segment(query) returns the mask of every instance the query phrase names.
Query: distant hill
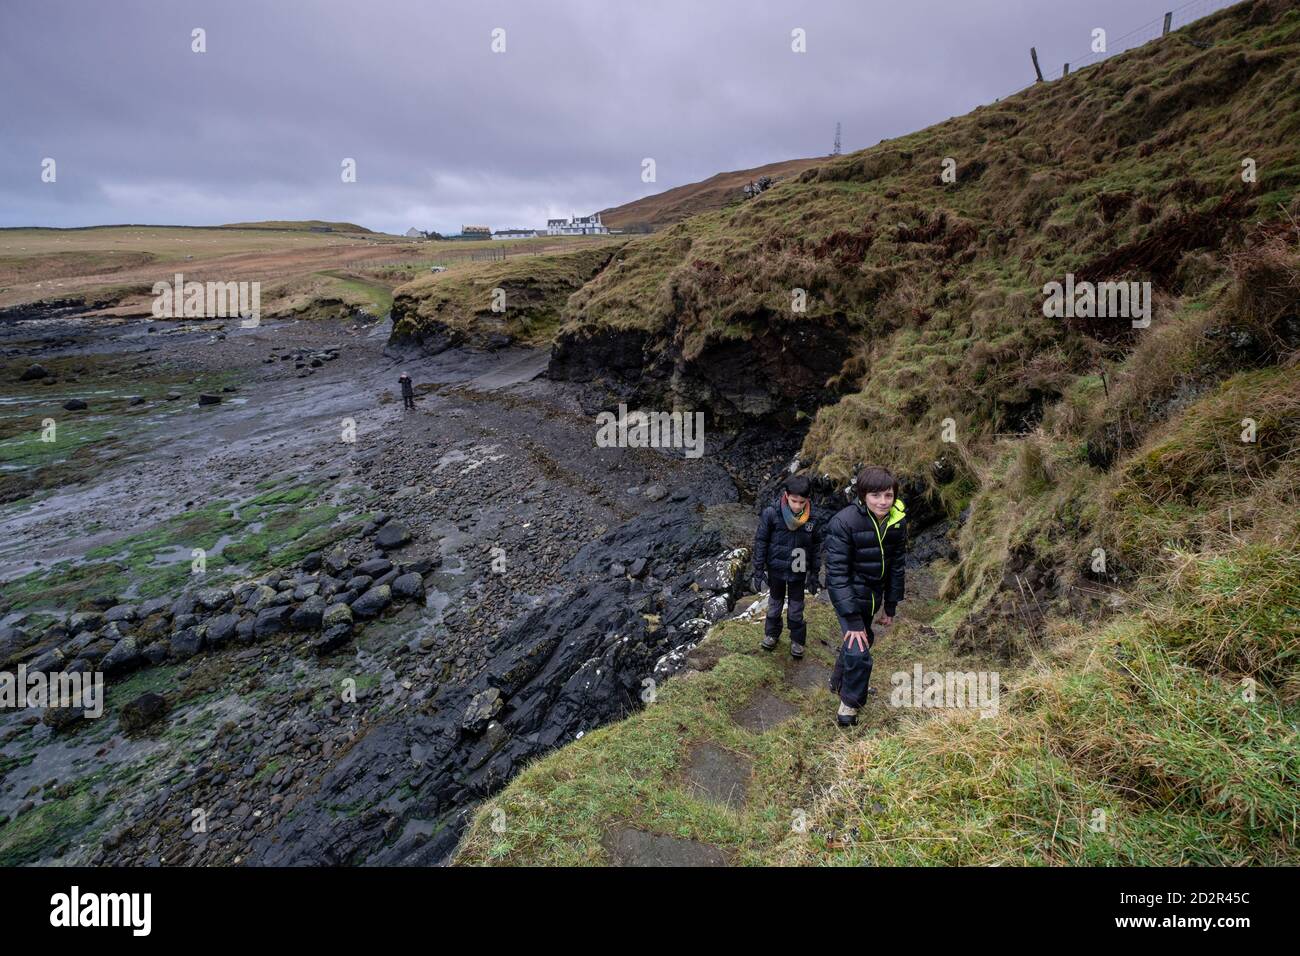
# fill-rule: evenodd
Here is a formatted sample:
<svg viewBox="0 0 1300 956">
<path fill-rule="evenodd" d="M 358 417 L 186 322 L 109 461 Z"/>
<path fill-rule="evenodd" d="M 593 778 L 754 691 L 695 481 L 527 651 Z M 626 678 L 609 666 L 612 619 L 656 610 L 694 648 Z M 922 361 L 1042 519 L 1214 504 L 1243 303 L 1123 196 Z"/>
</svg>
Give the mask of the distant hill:
<svg viewBox="0 0 1300 956">
<path fill-rule="evenodd" d="M 830 156 L 780 161 L 751 169 L 720 173 L 700 182 L 681 186 L 616 207 L 601 211 L 602 221 L 611 228 L 624 229 L 645 226 L 656 229 L 675 223 L 696 214 L 720 209 L 728 202 L 742 198 L 741 191 L 746 184 L 764 175 L 777 179 L 791 178 L 810 168 L 830 161 Z"/>
<path fill-rule="evenodd" d="M 215 228 L 262 229 L 300 231 L 309 231 L 313 229 L 328 229 L 335 232 L 350 233 L 375 234 L 372 230 L 353 223 L 315 220 L 303 220 L 301 221 L 259 221 L 225 224 Z"/>
</svg>

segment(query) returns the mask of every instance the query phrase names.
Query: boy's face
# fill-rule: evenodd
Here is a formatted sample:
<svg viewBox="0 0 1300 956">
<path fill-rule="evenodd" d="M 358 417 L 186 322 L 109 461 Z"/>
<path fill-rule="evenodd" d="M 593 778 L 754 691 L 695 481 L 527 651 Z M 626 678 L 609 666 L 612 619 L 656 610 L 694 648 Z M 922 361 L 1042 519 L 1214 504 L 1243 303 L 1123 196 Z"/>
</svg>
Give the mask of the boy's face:
<svg viewBox="0 0 1300 956">
<path fill-rule="evenodd" d="M 787 493 L 787 500 L 790 507 L 796 514 L 801 513 L 808 504 L 808 498 L 790 493 Z"/>
<path fill-rule="evenodd" d="M 868 492 L 865 497 L 865 503 L 868 509 L 879 518 L 885 517 L 891 509 L 895 497 L 892 489 L 887 489 L 883 491 Z"/>
</svg>

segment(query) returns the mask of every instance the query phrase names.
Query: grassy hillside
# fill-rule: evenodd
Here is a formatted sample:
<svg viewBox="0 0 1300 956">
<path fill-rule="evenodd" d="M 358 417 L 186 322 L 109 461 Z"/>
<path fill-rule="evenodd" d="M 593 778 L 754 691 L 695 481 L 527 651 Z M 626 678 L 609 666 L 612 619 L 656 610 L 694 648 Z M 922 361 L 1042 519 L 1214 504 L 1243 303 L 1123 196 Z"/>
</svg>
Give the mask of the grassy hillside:
<svg viewBox="0 0 1300 956">
<path fill-rule="evenodd" d="M 744 185 L 768 175 L 777 181 L 790 178 L 827 161 L 826 157 L 811 158 L 780 161 L 751 169 L 719 173 L 700 182 L 680 186 L 615 207 L 601 211 L 602 220 L 609 228 L 635 230 L 659 229 L 694 215 L 723 208 L 742 199 Z"/>
<path fill-rule="evenodd" d="M 372 230 L 353 223 L 316 220 L 300 220 L 296 221 L 259 221 L 225 224 L 216 228 L 245 229 L 267 229 L 293 231 L 330 230 L 334 232 L 347 233 L 374 234 Z"/>
<path fill-rule="evenodd" d="M 580 353 L 613 335 L 640 334 L 647 390 L 697 378 L 714 387 L 683 398 L 723 405 L 727 385 L 710 381 L 711 366 L 739 342 L 754 356 L 781 355 L 791 374 L 771 380 L 783 403 L 799 403 L 806 386 L 803 364 L 833 364 L 830 384 L 849 396 L 834 413 L 820 415 L 806 451 L 841 476 L 861 457 L 878 457 L 877 437 L 890 443 L 890 459 L 919 479 L 941 455 L 939 423 L 953 417 L 966 444 L 1031 424 L 1079 373 L 1100 371 L 1133 344 L 1126 322 L 1091 330 L 1042 317 L 1042 285 L 1069 272 L 1091 279 L 1130 277 L 1155 283 L 1162 317 L 1224 278 L 1221 247 L 1243 248 L 1285 231 L 1300 175 L 1300 84 L 1296 83 L 1300 23 L 1294 5 L 1261 3 L 1234 7 L 1129 53 L 908 136 L 822 164 L 738 207 L 695 217 L 627 245 L 621 266 L 586 286 L 570 303 L 559 346 Z M 886 417 L 887 427 L 861 428 L 866 410 Z M 1242 183 L 1242 161 L 1254 160 L 1258 181 Z M 955 160 L 956 182 L 941 181 L 946 157 Z M 806 292 L 805 312 L 794 311 L 796 290 Z M 974 476 L 955 460 L 960 480 Z"/>
<path fill-rule="evenodd" d="M 760 652 L 761 620 L 719 624 L 692 654 L 692 670 L 668 683 L 642 714 L 592 734 L 532 766 L 481 811 L 458 856 L 462 863 L 626 862 L 628 832 L 673 836 L 738 863 L 1183 864 L 1295 863 L 1300 807 L 1300 233 L 1300 9 L 1264 0 L 1238 5 L 1141 48 L 973 113 L 819 167 L 736 209 L 706 214 L 626 245 L 619 269 L 605 271 L 570 300 L 559 348 L 635 336 L 648 358 L 668 351 L 676 375 L 640 379 L 646 396 L 707 371 L 720 349 L 814 350 L 820 335 L 854 343 L 832 380 L 840 396 L 815 412 L 802 458 L 840 480 L 865 459 L 900 470 L 915 501 L 957 519 L 957 559 L 916 574 L 899 622 L 879 639 L 875 698 L 858 729 L 837 734 L 827 693 L 807 690 L 794 666 Z M 1079 279 L 1152 281 L 1156 295 L 1152 325 L 1044 318 L 1042 285 L 1071 271 Z M 1000 672 L 1004 694 L 998 716 L 889 706 L 890 678 L 921 663 L 926 669 Z M 825 664 L 839 640 L 828 607 L 813 604 L 811 650 Z M 740 801 L 722 802 L 706 791 L 727 759 L 737 763 Z M 773 697 L 787 702 L 787 719 L 755 732 L 751 709 Z M 791 289 L 808 290 L 807 313 L 791 313 Z M 956 159 L 956 183 L 942 182 L 943 158 Z M 1257 182 L 1242 182 L 1243 159 L 1255 160 Z"/>
<path fill-rule="evenodd" d="M 577 248 L 484 262 L 468 262 L 444 272 L 426 275 L 396 288 L 393 309 L 393 342 L 422 342 L 435 348 L 454 344 L 501 345 L 506 339 L 528 345 L 546 345 L 551 341 L 567 299 L 609 263 L 621 244 L 620 240 L 579 243 Z M 496 289 L 502 290 L 501 311 L 494 311 Z"/>
</svg>

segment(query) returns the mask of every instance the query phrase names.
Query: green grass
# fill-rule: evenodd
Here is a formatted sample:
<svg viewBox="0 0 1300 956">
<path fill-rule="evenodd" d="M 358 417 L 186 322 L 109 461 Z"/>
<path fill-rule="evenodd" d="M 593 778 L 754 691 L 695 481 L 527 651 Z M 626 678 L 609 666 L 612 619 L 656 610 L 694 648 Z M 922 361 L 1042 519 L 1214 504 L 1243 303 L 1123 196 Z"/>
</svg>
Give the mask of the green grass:
<svg viewBox="0 0 1300 956">
<path fill-rule="evenodd" d="M 228 539 L 220 553 L 206 555 L 205 583 L 214 584 L 229 580 L 236 571 L 254 575 L 296 563 L 309 552 L 324 548 L 357 529 L 364 517 L 341 518 L 344 509 L 336 504 L 315 504 L 325 487 L 318 483 L 267 489 L 242 503 L 220 500 L 189 510 L 145 530 L 88 550 L 80 562 L 63 562 L 5 583 L 5 597 L 8 608 L 30 610 L 43 607 L 71 607 L 95 595 L 120 595 L 133 586 L 139 599 L 174 594 L 190 581 L 192 574 L 191 551 L 198 547 L 210 552 L 224 539 Z M 157 563 L 161 556 L 168 556 L 168 563 Z"/>
</svg>

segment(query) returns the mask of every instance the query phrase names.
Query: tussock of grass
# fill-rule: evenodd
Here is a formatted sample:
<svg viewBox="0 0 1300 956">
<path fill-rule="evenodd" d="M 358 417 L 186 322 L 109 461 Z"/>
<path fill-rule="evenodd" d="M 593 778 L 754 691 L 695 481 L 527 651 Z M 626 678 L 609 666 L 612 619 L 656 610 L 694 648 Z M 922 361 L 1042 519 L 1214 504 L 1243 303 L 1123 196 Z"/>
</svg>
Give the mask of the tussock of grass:
<svg viewBox="0 0 1300 956">
<path fill-rule="evenodd" d="M 1180 664 L 1131 617 L 1073 644 L 1040 672 L 1021 681 L 1006 712 L 989 720 L 966 714 L 931 721 L 896 734 L 860 740 L 835 753 L 834 784 L 823 793 L 810 816 L 814 838 L 787 841 L 783 862 L 888 865 L 1183 865 L 1278 864 L 1294 857 L 1300 798 L 1294 785 L 1300 762 L 1292 713 L 1267 696 L 1245 704 L 1240 688 Z"/>
</svg>

